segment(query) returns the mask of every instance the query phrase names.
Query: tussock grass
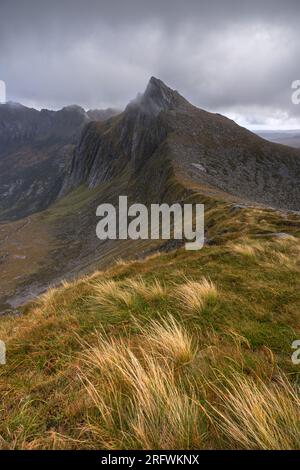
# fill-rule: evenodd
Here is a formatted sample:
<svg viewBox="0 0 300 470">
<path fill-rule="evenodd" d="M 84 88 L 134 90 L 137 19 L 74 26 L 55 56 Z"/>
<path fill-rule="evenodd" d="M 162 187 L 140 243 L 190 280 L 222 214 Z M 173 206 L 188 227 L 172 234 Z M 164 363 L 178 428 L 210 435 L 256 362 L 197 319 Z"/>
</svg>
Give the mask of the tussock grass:
<svg viewBox="0 0 300 470">
<path fill-rule="evenodd" d="M 300 263 L 300 249 L 298 239 L 292 236 L 288 236 L 283 238 L 276 238 L 270 241 L 261 242 L 253 240 L 242 240 L 237 243 L 229 243 L 228 247 L 233 252 L 243 256 L 267 267 L 273 267 L 277 265 L 284 269 L 292 270 L 299 269 Z"/>
<path fill-rule="evenodd" d="M 235 253 L 251 258 L 254 258 L 260 254 L 264 253 L 264 247 L 260 242 L 256 242 L 252 241 L 250 242 L 245 240 L 238 243 L 235 243 L 229 244 L 230 249 Z"/>
<path fill-rule="evenodd" d="M 131 290 L 122 288 L 122 286 L 117 282 L 113 280 L 101 280 L 99 283 L 93 284 L 92 289 L 93 293 L 90 297 L 91 309 L 100 309 L 104 313 L 118 316 L 120 314 L 126 309 L 130 310 L 133 306 L 135 301 L 135 293 Z"/>
<path fill-rule="evenodd" d="M 154 300 L 166 298 L 167 291 L 164 285 L 155 278 L 151 282 L 146 282 L 140 275 L 139 277 L 127 280 L 123 282 L 110 279 L 106 280 L 101 278 L 98 282 L 92 279 L 91 286 L 93 294 L 89 296 L 90 310 L 95 311 L 100 311 L 103 315 L 108 314 L 114 316 L 115 318 L 122 317 L 123 314 L 130 314 L 132 309 L 137 305 L 138 297 L 142 298 L 145 302 L 150 302 Z"/>
<path fill-rule="evenodd" d="M 46 292 L 41 295 L 37 300 L 36 303 L 41 309 L 46 308 L 50 311 L 55 311 L 57 305 L 56 301 L 58 292 L 59 292 L 59 288 L 49 288 Z"/>
<path fill-rule="evenodd" d="M 145 338 L 145 342 L 151 351 L 155 354 L 157 354 L 161 357 L 171 359 L 175 365 L 182 365 L 190 363 L 194 360 L 197 350 L 196 346 L 191 337 L 179 322 L 175 320 L 171 315 L 168 318 L 157 321 L 151 320 L 147 326 L 142 328 L 141 330 Z"/>
<path fill-rule="evenodd" d="M 212 407 L 216 417 L 219 428 L 229 442 L 239 448 L 248 449 L 279 450 L 300 449 L 300 404 L 299 389 L 291 385 L 285 376 L 279 377 L 277 382 L 264 383 L 261 379 L 249 377 L 236 373 L 230 377 L 222 377 L 222 386 L 214 388 L 219 404 Z"/>
<path fill-rule="evenodd" d="M 6 342 L 8 363 L 0 368 L 1 419 L 0 424 L 0 448 L 33 449 L 120 449 L 143 448 L 147 449 L 278 448 L 299 448 L 299 409 L 297 384 L 299 368 L 291 363 L 291 344 L 300 334 L 299 258 L 299 241 L 300 225 L 293 214 L 281 221 L 274 212 L 258 212 L 266 220 L 255 229 L 255 213 L 249 209 L 233 213 L 229 219 L 227 206 L 213 207 L 208 208 L 213 243 L 198 252 L 187 252 L 181 249 L 149 257 L 143 261 L 127 262 L 64 284 L 46 293 L 26 308 L 20 317 L 1 317 L 0 338 Z M 289 231 L 295 233 L 295 238 L 274 239 L 265 233 Z M 253 246 L 248 255 L 230 250 L 231 245 Z"/>
<path fill-rule="evenodd" d="M 228 361 L 228 373 L 215 369 L 220 365 L 218 353 L 214 358 L 209 371 L 203 365 L 202 351 L 193 342 L 189 331 L 170 316 L 163 321 L 152 321 L 141 330 L 139 340 L 134 342 L 128 337 L 113 339 L 98 333 L 96 345 L 90 347 L 83 355 L 79 373 L 95 411 L 81 432 L 105 448 L 179 449 L 210 448 L 213 440 L 215 447 L 237 449 L 298 449 L 300 440 L 300 401 L 298 389 L 290 383 L 284 375 L 278 375 L 273 378 L 261 378 L 256 374 L 245 375 L 243 370 L 246 366 L 243 348 L 250 348 L 249 342 L 234 331 L 227 332 L 232 342 L 232 355 L 237 362 Z M 190 370 L 177 367 L 188 362 L 193 365 Z M 199 375 L 196 381 L 193 370 L 198 365 Z M 217 335 L 212 330 L 208 337 Z"/>
<path fill-rule="evenodd" d="M 145 350 L 141 347 L 135 349 L 128 344 L 128 340 L 112 340 L 100 335 L 97 346 L 90 349 L 84 356 L 84 366 L 81 372 L 87 392 L 98 413 L 98 422 L 91 421 L 84 431 L 89 433 L 105 447 L 108 441 L 117 447 L 129 446 L 134 448 L 153 449 L 163 449 L 196 448 L 201 446 L 204 427 L 204 415 L 202 407 L 196 400 L 192 386 L 184 387 L 176 375 L 175 370 L 165 357 L 153 354 L 153 350 Z M 171 327 L 176 325 L 171 319 L 168 324 L 152 324 L 148 330 L 144 330 L 142 344 L 144 340 L 153 343 L 154 349 L 157 350 L 159 337 L 155 338 L 155 332 L 169 336 L 169 344 L 165 346 L 172 355 L 172 359 L 187 359 L 178 354 L 180 345 L 176 351 L 175 341 L 179 331 L 179 326 L 173 337 L 171 346 Z M 181 331 L 186 346 L 191 349 L 187 334 Z M 189 350 L 189 359 L 193 358 L 193 353 Z"/>
<path fill-rule="evenodd" d="M 288 238 L 280 239 L 269 245 L 269 256 L 267 261 L 269 264 L 275 264 L 280 266 L 280 268 L 291 270 L 299 270 L 300 266 L 300 248 L 298 240 L 293 237 Z"/>
<path fill-rule="evenodd" d="M 155 278 L 152 282 L 146 283 L 140 276 L 136 279 L 129 279 L 125 284 L 126 288 L 128 288 L 138 295 L 142 297 L 146 300 L 153 300 L 163 298 L 167 295 L 167 291 L 164 285 L 159 281 Z"/>
<path fill-rule="evenodd" d="M 216 302 L 217 296 L 217 290 L 214 284 L 209 280 L 203 277 L 202 281 L 198 281 L 188 280 L 183 284 L 176 287 L 175 298 L 179 303 L 182 309 L 188 312 L 193 313 L 200 313 L 204 308 L 207 304 Z"/>
</svg>

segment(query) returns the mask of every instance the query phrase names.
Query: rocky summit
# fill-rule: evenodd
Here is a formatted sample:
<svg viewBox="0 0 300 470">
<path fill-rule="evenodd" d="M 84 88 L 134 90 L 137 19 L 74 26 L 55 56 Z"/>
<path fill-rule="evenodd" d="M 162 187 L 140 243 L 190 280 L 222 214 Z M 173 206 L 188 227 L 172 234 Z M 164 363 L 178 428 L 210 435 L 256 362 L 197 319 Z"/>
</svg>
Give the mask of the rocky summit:
<svg viewBox="0 0 300 470">
<path fill-rule="evenodd" d="M 278 208 L 296 210 L 300 210 L 300 151 L 286 146 L 272 143 L 241 127 L 231 120 L 221 115 L 207 112 L 192 105 L 177 92 L 169 88 L 160 80 L 152 77 L 144 94 L 140 95 L 128 105 L 123 113 L 102 123 L 90 123 L 84 128 L 81 139 L 76 149 L 63 185 L 62 195 L 81 184 L 85 184 L 89 187 L 95 187 L 105 181 L 110 181 L 122 172 L 126 172 L 139 181 L 145 177 L 145 170 L 152 164 L 156 166 L 156 177 L 161 177 L 167 165 L 174 174 L 183 175 L 196 183 L 205 185 L 213 190 L 225 192 L 230 196 L 241 198 L 252 203 L 258 203 Z M 147 173 L 147 180 L 151 182 L 151 175 Z"/>
</svg>

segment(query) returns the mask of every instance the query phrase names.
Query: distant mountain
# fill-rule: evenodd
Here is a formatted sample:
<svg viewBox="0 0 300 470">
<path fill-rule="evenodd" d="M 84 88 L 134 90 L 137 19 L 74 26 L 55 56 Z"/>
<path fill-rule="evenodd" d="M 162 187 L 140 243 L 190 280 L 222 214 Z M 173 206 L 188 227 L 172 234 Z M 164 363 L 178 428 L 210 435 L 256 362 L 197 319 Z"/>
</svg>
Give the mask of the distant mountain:
<svg viewBox="0 0 300 470">
<path fill-rule="evenodd" d="M 279 130 L 275 130 L 273 131 L 255 131 L 256 134 L 259 135 L 265 139 L 270 141 L 273 142 L 281 144 L 290 146 L 291 147 L 300 148 L 300 130 L 291 130 L 283 131 Z"/>
<path fill-rule="evenodd" d="M 39 141 L 49 137 L 63 140 L 76 138 L 77 129 L 89 121 L 88 116 L 84 109 L 78 106 L 72 106 L 66 107 L 58 111 L 52 111 L 44 109 L 40 111 L 26 107 L 17 103 L 0 104 L 0 143 L 2 149 L 10 145 L 15 146 L 21 143 L 31 143 L 34 141 Z"/>
<path fill-rule="evenodd" d="M 96 110 L 87 112 L 79 106 L 69 106 L 57 111 L 44 110 L 38 111 L 21 105 L 17 103 L 0 104 L 0 220 L 9 220 L 22 217 L 47 207 L 57 197 L 64 179 L 64 173 L 67 163 L 71 158 L 74 147 L 84 126 L 92 120 L 103 120 L 117 113 L 113 110 Z"/>
<path fill-rule="evenodd" d="M 104 121 L 110 118 L 111 117 L 116 115 L 120 113 L 121 112 L 117 110 L 112 108 L 106 108 L 108 109 L 101 110 L 97 109 L 89 110 L 87 113 L 88 118 L 92 121 Z"/>
</svg>

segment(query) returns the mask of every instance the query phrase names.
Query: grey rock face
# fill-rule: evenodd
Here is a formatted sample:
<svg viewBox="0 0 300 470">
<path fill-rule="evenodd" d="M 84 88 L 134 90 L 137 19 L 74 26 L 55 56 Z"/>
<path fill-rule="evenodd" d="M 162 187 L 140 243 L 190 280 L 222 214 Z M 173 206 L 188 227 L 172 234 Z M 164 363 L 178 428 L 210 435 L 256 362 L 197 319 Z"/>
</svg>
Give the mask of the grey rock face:
<svg viewBox="0 0 300 470">
<path fill-rule="evenodd" d="M 103 181 L 107 181 L 120 174 L 130 165 L 134 173 L 140 171 L 144 164 L 153 154 L 162 142 L 166 139 L 168 131 L 167 123 L 160 119 L 161 112 L 170 109 L 177 109 L 180 105 L 183 109 L 187 103 L 180 95 L 169 88 L 159 80 L 152 77 L 144 94 L 139 96 L 129 104 L 121 115 L 101 123 L 92 123 L 86 126 L 83 132 L 81 141 L 75 150 L 73 160 L 61 192 L 63 194 L 84 182 L 90 187 L 95 187 Z"/>
<path fill-rule="evenodd" d="M 300 150 L 268 142 L 238 125 L 226 117 L 204 111 L 193 106 L 175 91 L 170 89 L 161 81 L 152 77 L 144 93 L 131 102 L 122 114 L 101 124 L 90 124 L 85 128 L 80 143 L 75 150 L 73 160 L 65 180 L 61 194 L 82 183 L 92 187 L 109 180 L 125 171 L 132 171 L 136 181 L 146 181 L 144 170 L 149 161 L 156 161 L 156 165 L 163 169 L 170 160 L 175 172 L 179 171 L 197 183 L 210 186 L 247 200 L 285 209 L 300 210 Z"/>
<path fill-rule="evenodd" d="M 79 106 L 69 106 L 57 111 L 43 110 L 39 111 L 14 103 L 0 105 L 0 220 L 11 220 L 22 217 L 43 209 L 56 199 L 60 191 L 64 178 L 67 165 L 71 159 L 75 146 L 85 125 L 93 119 L 104 119 L 110 116 L 113 110 L 87 112 Z"/>
</svg>

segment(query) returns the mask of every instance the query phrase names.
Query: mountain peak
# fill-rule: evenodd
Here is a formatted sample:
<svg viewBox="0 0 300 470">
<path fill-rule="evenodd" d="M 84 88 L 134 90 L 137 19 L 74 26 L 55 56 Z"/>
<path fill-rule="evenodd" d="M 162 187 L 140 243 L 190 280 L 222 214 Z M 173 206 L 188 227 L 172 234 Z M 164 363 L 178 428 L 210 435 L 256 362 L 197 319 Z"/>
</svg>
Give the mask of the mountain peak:
<svg viewBox="0 0 300 470">
<path fill-rule="evenodd" d="M 173 90 L 169 87 L 161 80 L 153 76 L 152 76 L 149 81 L 147 87 L 147 89 L 155 88 L 158 90 L 164 90 L 172 92 L 174 92 L 174 90 Z"/>
<path fill-rule="evenodd" d="M 132 107 L 137 107 L 145 113 L 150 114 L 156 116 L 162 111 L 172 110 L 174 109 L 185 108 L 189 105 L 188 101 L 183 98 L 177 91 L 172 89 L 166 85 L 163 81 L 153 76 L 152 76 L 149 81 L 145 91 L 143 94 L 139 94 L 136 99 L 129 104 L 129 109 L 132 109 Z"/>
<path fill-rule="evenodd" d="M 185 105 L 188 103 L 177 91 L 172 89 L 166 85 L 163 81 L 157 78 L 152 76 L 150 79 L 146 89 L 142 98 L 143 105 L 150 109 L 150 110 L 156 114 L 163 110 L 169 110 L 177 108 L 181 105 Z"/>
</svg>

